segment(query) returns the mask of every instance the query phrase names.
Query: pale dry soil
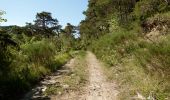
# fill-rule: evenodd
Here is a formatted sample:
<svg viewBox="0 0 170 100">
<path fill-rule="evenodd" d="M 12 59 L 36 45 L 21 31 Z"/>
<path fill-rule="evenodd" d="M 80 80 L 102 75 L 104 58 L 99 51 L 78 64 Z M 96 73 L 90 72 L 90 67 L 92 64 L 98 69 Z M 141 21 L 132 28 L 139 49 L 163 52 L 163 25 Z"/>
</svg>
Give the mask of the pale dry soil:
<svg viewBox="0 0 170 100">
<path fill-rule="evenodd" d="M 98 61 L 93 53 L 89 52 L 88 51 L 85 59 L 87 64 L 86 65 L 88 72 L 88 81 L 85 86 L 77 90 L 68 90 L 68 91 L 63 93 L 63 94 L 58 93 L 58 94 L 50 96 L 46 96 L 42 95 L 44 91 L 46 91 L 47 86 L 50 85 L 55 85 L 59 84 L 58 80 L 60 79 L 58 78 L 62 78 L 62 73 L 69 73 L 69 71 L 73 70 L 76 62 L 77 60 L 73 59 L 64 66 L 65 69 L 60 71 L 59 70 L 60 74 L 57 72 L 54 74 L 43 80 L 39 86 L 35 87 L 32 91 L 27 94 L 24 100 L 118 100 L 116 99 L 118 92 L 116 89 L 116 84 L 113 82 L 111 82 L 107 81 L 107 78 L 103 71 L 102 66 L 102 64 Z M 66 88 L 70 86 L 65 86 Z"/>
<path fill-rule="evenodd" d="M 89 86 L 87 88 L 88 92 L 84 97 L 85 99 L 83 100 L 116 100 L 116 95 L 117 97 L 118 91 L 116 89 L 116 85 L 117 84 L 113 83 L 107 81 L 107 77 L 103 74 L 103 72 L 100 62 L 96 59 L 95 55 L 90 52 L 88 52 L 87 59 L 86 57 L 88 63 L 89 73 Z"/>
</svg>

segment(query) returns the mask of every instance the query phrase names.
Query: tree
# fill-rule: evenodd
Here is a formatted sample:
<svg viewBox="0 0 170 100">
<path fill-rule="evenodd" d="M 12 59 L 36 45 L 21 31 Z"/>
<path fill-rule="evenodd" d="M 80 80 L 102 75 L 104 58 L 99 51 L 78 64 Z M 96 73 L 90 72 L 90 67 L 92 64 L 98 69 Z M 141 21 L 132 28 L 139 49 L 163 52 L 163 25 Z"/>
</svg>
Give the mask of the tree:
<svg viewBox="0 0 170 100">
<path fill-rule="evenodd" d="M 5 22 L 8 20 L 2 18 L 2 15 L 6 13 L 5 12 L 0 10 L 0 22 L 6 21 Z"/>
<path fill-rule="evenodd" d="M 67 23 L 67 26 L 63 29 L 65 30 L 63 30 L 66 35 L 66 36 L 70 37 L 74 37 L 74 33 L 76 32 L 76 27 L 72 25 L 69 23 Z"/>
<path fill-rule="evenodd" d="M 16 43 L 12 40 L 10 35 L 4 33 L 7 33 L 3 30 L 0 30 L 0 50 L 6 50 L 6 47 L 9 45 L 16 45 Z M 3 19 L 1 16 L 5 13 L 2 11 L 0 11 L 0 22 L 6 21 L 6 19 Z"/>
<path fill-rule="evenodd" d="M 8 47 L 11 46 L 16 46 L 18 45 L 14 42 L 9 34 L 6 34 L 6 31 L 2 30 L 0 30 L 0 59 L 1 57 L 0 62 L 0 70 L 4 70 L 7 69 L 10 64 L 11 60 L 10 58 L 11 54 L 8 50 Z M 0 22 L 6 21 L 6 19 L 4 19 L 1 17 L 3 14 L 4 13 L 0 11 Z"/>
<path fill-rule="evenodd" d="M 55 33 L 56 31 L 58 35 L 59 33 L 59 32 L 61 28 L 62 27 L 58 24 L 58 20 L 53 18 L 52 17 L 51 13 L 49 12 L 44 12 L 44 11 L 40 13 L 37 13 L 36 18 L 35 22 L 34 20 L 35 24 L 35 27 L 37 31 L 42 32 L 40 33 L 49 37 L 51 35 L 55 35 L 54 31 Z"/>
<path fill-rule="evenodd" d="M 74 46 L 75 36 L 74 34 L 76 33 L 76 29 L 78 29 L 73 25 L 72 25 L 69 23 L 67 23 L 67 24 L 63 30 L 62 31 L 60 35 L 61 43 L 62 41 L 63 46 L 66 46 L 64 48 L 65 50 L 69 50 Z"/>
<path fill-rule="evenodd" d="M 86 36 L 88 38 L 98 38 L 102 35 L 108 33 L 109 29 L 109 25 L 108 21 L 110 18 L 112 14 L 114 14 L 115 9 L 114 4 L 117 1 L 113 0 L 89 0 L 89 2 L 88 9 L 84 12 L 82 12 L 86 15 L 86 19 L 80 23 L 80 30 L 81 36 Z"/>
</svg>

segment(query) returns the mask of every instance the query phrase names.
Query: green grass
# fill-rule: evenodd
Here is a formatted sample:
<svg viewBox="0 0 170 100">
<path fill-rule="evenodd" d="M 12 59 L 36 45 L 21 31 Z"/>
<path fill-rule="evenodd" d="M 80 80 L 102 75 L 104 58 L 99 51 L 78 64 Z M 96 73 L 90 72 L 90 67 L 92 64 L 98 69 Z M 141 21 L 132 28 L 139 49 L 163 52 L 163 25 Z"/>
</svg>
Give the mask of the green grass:
<svg viewBox="0 0 170 100">
<path fill-rule="evenodd" d="M 122 30 L 122 31 L 115 32 L 108 34 L 103 37 L 101 37 L 98 41 L 94 41 L 91 48 L 98 58 L 104 62 L 107 65 L 104 70 L 106 71 L 109 80 L 116 80 L 119 85 L 119 92 L 120 90 L 119 99 L 124 100 L 131 99 L 131 97 L 135 96 L 137 91 L 143 95 L 143 96 L 148 97 L 152 92 L 152 94 L 155 98 L 159 100 L 163 100 L 168 97 L 170 97 L 170 85 L 168 84 L 170 81 L 170 73 L 169 75 L 170 67 L 170 54 L 169 35 L 166 35 L 166 38 L 158 42 L 152 43 L 153 42 L 148 42 L 144 39 L 143 38 L 138 36 L 134 31 L 126 31 Z"/>
<path fill-rule="evenodd" d="M 87 64 L 85 58 L 85 54 L 86 54 L 85 52 L 81 52 L 79 56 L 74 59 L 76 59 L 74 68 L 73 69 L 72 75 L 71 77 L 67 77 L 67 79 L 63 82 L 66 84 L 70 85 L 70 88 L 77 90 L 81 88 L 82 86 L 86 84 L 87 80 L 87 74 L 88 76 L 87 69 Z"/>
</svg>

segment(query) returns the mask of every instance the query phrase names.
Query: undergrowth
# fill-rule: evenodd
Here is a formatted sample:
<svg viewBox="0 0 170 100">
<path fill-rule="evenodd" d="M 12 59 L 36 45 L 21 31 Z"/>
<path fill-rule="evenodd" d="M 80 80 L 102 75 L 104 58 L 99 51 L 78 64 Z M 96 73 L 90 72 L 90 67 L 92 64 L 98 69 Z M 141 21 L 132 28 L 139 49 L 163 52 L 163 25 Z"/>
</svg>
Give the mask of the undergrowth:
<svg viewBox="0 0 170 100">
<path fill-rule="evenodd" d="M 8 52 L 9 52 L 11 61 L 9 65 L 4 69 L 1 69 L 0 74 L 0 99 L 10 100 L 13 99 L 18 99 L 26 92 L 30 89 L 46 75 L 50 74 L 52 72 L 57 70 L 58 69 L 68 61 L 71 57 L 71 52 L 58 52 L 56 51 L 56 47 L 54 43 L 48 39 L 43 39 L 41 40 L 31 41 L 24 44 L 20 45 L 19 51 L 15 49 L 11 48 L 8 48 Z"/>
<path fill-rule="evenodd" d="M 170 89 L 169 91 L 170 85 L 168 84 L 170 81 L 170 73 L 169 75 L 170 67 L 170 62 L 169 64 L 170 58 L 170 52 L 169 37 L 167 34 L 167 38 L 159 42 L 160 43 L 154 42 L 148 42 L 143 38 L 138 35 L 135 31 L 127 31 L 123 30 L 119 30 L 101 37 L 98 41 L 94 41 L 91 46 L 92 51 L 95 53 L 98 58 L 104 62 L 107 66 L 109 78 L 110 79 L 118 80 L 117 81 L 120 87 L 120 92 L 119 96 L 121 100 L 130 99 L 139 93 L 146 97 L 146 98 L 150 96 L 159 100 L 163 100 L 169 97 L 170 97 Z"/>
</svg>

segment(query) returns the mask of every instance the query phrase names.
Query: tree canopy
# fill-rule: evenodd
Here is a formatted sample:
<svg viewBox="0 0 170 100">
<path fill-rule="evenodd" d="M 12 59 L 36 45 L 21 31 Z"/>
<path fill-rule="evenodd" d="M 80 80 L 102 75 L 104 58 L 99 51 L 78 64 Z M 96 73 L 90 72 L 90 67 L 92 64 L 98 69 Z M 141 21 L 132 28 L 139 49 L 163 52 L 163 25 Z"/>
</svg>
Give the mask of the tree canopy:
<svg viewBox="0 0 170 100">
<path fill-rule="evenodd" d="M 40 13 L 37 13 L 36 18 L 37 19 L 33 22 L 35 22 L 34 27 L 34 29 L 38 31 L 38 33 L 40 33 L 48 37 L 51 35 L 54 35 L 59 34 L 61 27 L 61 25 L 59 25 L 58 20 L 53 18 L 51 13 L 49 12 L 44 12 L 44 11 Z M 32 26 L 31 24 L 27 24 L 28 27 L 32 27 Z M 33 31 L 32 29 L 31 31 Z M 58 33 L 55 33 L 56 32 Z"/>
</svg>

